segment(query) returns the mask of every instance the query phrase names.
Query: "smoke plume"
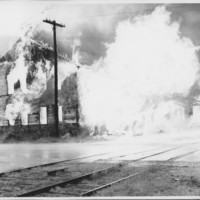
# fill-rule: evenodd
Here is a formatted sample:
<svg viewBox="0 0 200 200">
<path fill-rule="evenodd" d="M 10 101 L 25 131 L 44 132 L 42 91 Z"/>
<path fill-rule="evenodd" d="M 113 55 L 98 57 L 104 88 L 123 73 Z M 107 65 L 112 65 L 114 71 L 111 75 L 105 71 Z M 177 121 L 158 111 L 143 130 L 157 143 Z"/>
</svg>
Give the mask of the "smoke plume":
<svg viewBox="0 0 200 200">
<path fill-rule="evenodd" d="M 197 48 L 190 39 L 181 35 L 179 23 L 176 21 L 171 21 L 171 13 L 163 7 L 158 7 L 150 14 L 140 15 L 131 20 L 126 20 L 119 23 L 116 29 L 115 41 L 107 46 L 106 56 L 95 63 L 92 67 L 93 70 L 82 70 L 79 74 L 80 96 L 82 111 L 86 123 L 92 126 L 105 126 L 110 132 L 126 132 L 124 131 L 138 132 L 147 130 L 151 127 L 158 131 L 162 131 L 167 126 L 171 126 L 175 121 L 179 124 L 184 121 L 183 103 L 173 98 L 177 95 L 185 98 L 189 93 L 191 88 L 198 79 L 199 64 L 197 54 Z"/>
</svg>

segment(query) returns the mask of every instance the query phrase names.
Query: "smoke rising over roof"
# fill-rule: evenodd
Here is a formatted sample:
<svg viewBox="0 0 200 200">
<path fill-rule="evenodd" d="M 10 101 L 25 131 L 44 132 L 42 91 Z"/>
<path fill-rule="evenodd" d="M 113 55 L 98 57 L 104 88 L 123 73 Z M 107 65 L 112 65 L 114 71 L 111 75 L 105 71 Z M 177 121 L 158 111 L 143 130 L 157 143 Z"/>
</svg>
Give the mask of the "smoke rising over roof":
<svg viewBox="0 0 200 200">
<path fill-rule="evenodd" d="M 116 31 L 115 41 L 107 46 L 106 55 L 103 59 L 99 60 L 93 67 L 93 72 L 84 74 L 79 78 L 82 80 L 81 85 L 83 91 L 82 102 L 83 111 L 85 115 L 87 123 L 94 125 L 105 126 L 111 131 L 115 132 L 129 130 L 142 131 L 154 128 L 158 130 L 160 126 L 165 129 L 162 125 L 174 126 L 174 121 L 183 125 L 185 103 L 180 99 L 173 97 L 178 96 L 186 99 L 192 88 L 199 78 L 199 61 L 197 55 L 199 48 L 195 46 L 191 39 L 183 36 L 180 30 L 180 22 L 171 20 L 171 12 L 167 11 L 165 7 L 158 6 L 153 12 L 137 16 L 133 19 L 124 20 L 118 24 Z M 177 113 L 181 113 L 177 122 L 175 119 Z"/>
<path fill-rule="evenodd" d="M 106 48 L 106 44 L 114 42 L 115 34 L 115 30 L 119 22 L 127 19 L 131 19 L 136 15 L 151 12 L 158 4 L 69 4 L 56 4 L 56 2 L 44 2 L 40 4 L 37 2 L 18 3 L 10 2 L 0 2 L 0 26 L 5 28 L 1 31 L 0 36 L 4 42 L 4 46 L 0 47 L 0 54 L 5 53 L 5 40 L 7 40 L 7 51 L 17 37 L 24 33 L 24 29 L 31 26 L 35 33 L 35 37 L 44 41 L 52 45 L 52 32 L 50 26 L 41 21 L 46 18 L 54 19 L 66 25 L 66 29 L 58 29 L 58 41 L 59 51 L 63 54 L 67 54 L 70 58 L 72 54 L 72 44 L 75 38 L 79 38 L 81 41 L 80 54 L 81 56 L 80 63 L 90 65 L 101 57 L 105 56 Z M 183 35 L 188 36 L 197 44 L 200 44 L 200 32 L 198 28 L 200 25 L 200 20 L 199 15 L 200 5 L 186 4 L 172 4 L 167 6 L 168 10 L 172 11 L 172 18 L 180 21 L 180 29 Z"/>
<path fill-rule="evenodd" d="M 154 112 L 157 117 L 168 115 L 167 110 L 179 111 L 180 107 L 180 99 L 187 99 L 188 95 L 193 98 L 199 96 L 198 83 L 199 73 L 198 46 L 200 43 L 200 36 L 199 31 L 196 27 L 200 26 L 200 20 L 198 13 L 200 9 L 199 5 L 190 5 L 179 4 L 160 7 L 156 4 L 67 4 L 59 5 L 54 2 L 42 6 L 38 15 L 33 12 L 32 18 L 27 16 L 32 14 L 25 14 L 26 21 L 19 19 L 18 25 L 23 28 L 23 33 L 27 31 L 32 33 L 32 37 L 36 40 L 46 43 L 51 47 L 53 44 L 53 34 L 50 26 L 42 22 L 45 18 L 53 19 L 67 26 L 63 29 L 57 29 L 58 47 L 59 53 L 66 56 L 74 62 L 91 69 L 91 71 L 80 70 L 78 77 L 79 80 L 82 109 L 88 123 L 94 125 L 96 124 L 105 125 L 111 129 L 123 129 L 134 126 L 134 123 L 142 124 L 145 120 L 144 118 L 152 118 Z M 175 102 L 165 101 L 177 95 L 178 97 Z M 16 32 L 17 37 L 22 32 Z M 65 70 L 64 66 L 61 71 Z"/>
</svg>

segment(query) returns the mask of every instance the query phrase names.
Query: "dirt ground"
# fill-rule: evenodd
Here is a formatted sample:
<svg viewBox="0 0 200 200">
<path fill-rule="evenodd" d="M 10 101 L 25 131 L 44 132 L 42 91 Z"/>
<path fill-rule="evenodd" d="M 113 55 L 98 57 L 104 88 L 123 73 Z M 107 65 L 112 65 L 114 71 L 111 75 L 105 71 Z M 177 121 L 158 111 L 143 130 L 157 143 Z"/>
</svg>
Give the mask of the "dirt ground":
<svg viewBox="0 0 200 200">
<path fill-rule="evenodd" d="M 138 175 L 105 189 L 98 192 L 93 196 L 97 197 L 113 197 L 122 196 L 129 197 L 144 196 L 148 197 L 159 196 L 167 196 L 171 197 L 176 196 L 200 196 L 200 162 L 193 163 L 185 162 L 179 162 L 177 161 L 173 162 L 151 161 L 142 161 L 138 162 L 134 162 L 116 171 L 113 175 L 109 174 L 106 179 L 109 183 L 116 179 L 124 177 L 136 172 L 138 173 Z M 34 170 L 11 174 L 6 178 L 7 184 L 2 176 L 0 183 L 2 192 L 0 197 L 14 197 L 19 192 L 27 189 L 33 187 L 30 185 L 42 185 L 46 182 L 42 180 L 45 179 L 45 175 L 41 176 L 40 173 L 41 169 L 32 169 Z M 78 168 L 71 167 L 72 171 L 69 174 L 73 176 L 76 176 L 79 170 Z M 99 180 L 95 178 L 92 184 L 101 184 L 101 176 Z M 87 169 L 93 169 L 93 163 L 91 166 L 87 165 Z M 103 168 L 100 164 L 95 164 L 95 169 L 96 167 Z M 48 178 L 46 181 L 50 183 L 53 178 Z M 58 178 L 62 177 L 65 174 L 58 174 Z M 78 166 L 82 169 L 84 167 Z M 15 181 L 12 181 L 14 177 Z M 30 183 L 30 181 L 33 177 L 33 179 Z M 37 178 L 37 174 L 39 175 Z M 56 197 L 49 195 L 52 197 Z"/>
<path fill-rule="evenodd" d="M 140 162 L 139 165 L 143 166 L 147 166 L 147 170 L 137 176 L 130 179 L 119 184 L 99 192 L 94 196 L 133 196 L 131 197 L 138 196 L 200 196 L 200 163 L 178 162 L 171 163 L 159 162 Z"/>
</svg>

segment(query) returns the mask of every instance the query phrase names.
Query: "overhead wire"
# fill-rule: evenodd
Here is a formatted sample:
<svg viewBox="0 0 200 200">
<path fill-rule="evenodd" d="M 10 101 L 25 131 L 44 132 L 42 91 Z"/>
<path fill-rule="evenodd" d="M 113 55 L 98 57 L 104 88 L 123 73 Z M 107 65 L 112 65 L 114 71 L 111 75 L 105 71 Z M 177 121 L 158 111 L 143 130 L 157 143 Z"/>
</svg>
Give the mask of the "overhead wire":
<svg viewBox="0 0 200 200">
<path fill-rule="evenodd" d="M 70 20 L 79 20 L 92 19 L 96 20 L 94 19 L 100 18 L 116 16 L 127 15 L 135 15 L 143 13 L 152 11 L 158 6 L 166 6 L 168 8 L 174 8 L 185 7 L 186 5 L 187 4 L 182 5 L 184 4 L 176 4 L 176 6 L 172 6 L 172 4 L 157 4 L 152 8 L 146 9 L 134 11 L 127 12 L 111 13 L 97 15 L 82 17 L 76 17 L 78 18 L 74 17 L 75 18 L 71 17 L 67 19 Z"/>
<path fill-rule="evenodd" d="M 184 7 L 186 5 L 184 4 L 175 4 L 175 7 L 174 4 L 156 4 L 155 7 L 152 3 L 153 8 L 151 8 L 140 10 L 127 12 L 111 13 L 101 14 L 97 15 L 89 16 L 78 18 L 74 18 L 72 17 L 67 19 L 70 20 L 74 20 L 79 21 L 87 19 L 97 20 L 95 19 L 100 18 L 105 18 L 104 20 L 109 17 L 117 16 L 121 16 L 128 15 L 133 16 L 137 15 L 142 14 L 153 11 L 157 6 L 165 6 L 169 9 Z M 65 59 L 66 61 L 71 63 L 73 61 L 66 58 Z M 72 37 L 67 37 L 64 39 L 68 39 L 72 38 L 70 39 L 76 38 L 71 36 Z M 50 35 L 52 35 L 53 30 L 52 29 Z"/>
<path fill-rule="evenodd" d="M 157 6 L 165 6 L 170 9 L 183 7 L 186 5 L 180 4 L 176 4 L 175 6 L 171 4 L 158 4 L 156 5 L 152 8 L 146 9 L 135 11 L 125 12 L 115 13 L 111 13 L 98 15 L 90 16 L 79 18 L 67 18 L 70 20 L 79 20 L 92 19 L 94 20 L 101 17 L 102 18 L 104 18 L 116 16 L 129 15 L 133 16 L 134 14 L 134 16 L 140 14 L 142 14 L 153 11 Z M 68 37 L 65 39 L 69 39 L 74 37 Z M 99 37 L 97 36 L 97 38 L 101 38 Z"/>
</svg>

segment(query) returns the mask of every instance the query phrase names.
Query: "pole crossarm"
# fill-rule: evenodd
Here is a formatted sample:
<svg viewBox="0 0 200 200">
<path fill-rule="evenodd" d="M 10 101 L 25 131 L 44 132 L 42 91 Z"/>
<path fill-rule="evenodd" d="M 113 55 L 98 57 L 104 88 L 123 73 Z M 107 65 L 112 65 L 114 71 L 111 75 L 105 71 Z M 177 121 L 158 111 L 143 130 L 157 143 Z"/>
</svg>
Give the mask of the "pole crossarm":
<svg viewBox="0 0 200 200">
<path fill-rule="evenodd" d="M 51 20 L 47 19 L 45 20 L 43 20 L 43 22 L 48 23 L 54 26 L 63 27 L 65 27 L 65 25 L 57 23 L 55 20 Z"/>
</svg>

